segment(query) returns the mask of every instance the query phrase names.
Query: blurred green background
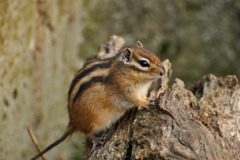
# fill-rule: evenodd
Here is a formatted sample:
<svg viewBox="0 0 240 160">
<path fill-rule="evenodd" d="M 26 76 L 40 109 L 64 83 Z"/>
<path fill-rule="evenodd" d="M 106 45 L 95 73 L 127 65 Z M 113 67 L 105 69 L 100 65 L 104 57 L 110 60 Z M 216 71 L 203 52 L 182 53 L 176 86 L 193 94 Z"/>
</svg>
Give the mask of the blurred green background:
<svg viewBox="0 0 240 160">
<path fill-rule="evenodd" d="M 83 40 L 80 46 L 80 54 L 85 55 L 96 54 L 100 44 L 105 43 L 110 35 L 115 34 L 123 36 L 126 39 L 127 45 L 134 45 L 138 39 L 143 43 L 144 47 L 156 54 L 163 60 L 169 58 L 173 66 L 173 78 L 178 77 L 184 80 L 188 88 L 205 74 L 212 73 L 218 76 L 224 76 L 228 74 L 234 74 L 240 77 L 240 1 L 234 0 L 200 0 L 196 1 L 188 0 L 128 0 L 122 1 L 104 0 L 100 1 L 96 0 L 83 0 L 83 20 L 84 24 L 83 31 Z"/>
</svg>

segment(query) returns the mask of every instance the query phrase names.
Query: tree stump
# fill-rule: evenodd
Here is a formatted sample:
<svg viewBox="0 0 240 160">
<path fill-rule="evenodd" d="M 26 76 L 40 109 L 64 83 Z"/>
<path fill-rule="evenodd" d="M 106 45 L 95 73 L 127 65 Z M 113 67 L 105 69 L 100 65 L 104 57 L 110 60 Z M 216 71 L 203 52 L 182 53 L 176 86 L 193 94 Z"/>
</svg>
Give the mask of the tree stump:
<svg viewBox="0 0 240 160">
<path fill-rule="evenodd" d="M 189 159 L 201 159 L 226 160 L 239 159 L 240 143 L 240 85 L 236 76 L 230 75 L 223 78 L 219 78 L 210 74 L 204 77 L 189 90 L 185 88 L 184 82 L 179 79 L 175 79 L 174 83 L 171 88 L 167 87 L 171 73 L 171 64 L 168 59 L 163 62 L 166 72 L 163 78 L 152 84 L 149 91 L 149 99 L 157 99 L 157 104 L 148 110 L 136 108 L 130 110 L 114 125 L 106 132 L 112 135 L 109 141 L 93 150 L 91 143 L 87 141 L 83 159 L 97 160 L 114 159 L 170 159 L 174 160 Z M 115 35 L 112 36 L 107 44 L 100 47 L 98 58 L 103 58 L 113 56 L 124 46 L 125 42 L 123 38 Z"/>
</svg>

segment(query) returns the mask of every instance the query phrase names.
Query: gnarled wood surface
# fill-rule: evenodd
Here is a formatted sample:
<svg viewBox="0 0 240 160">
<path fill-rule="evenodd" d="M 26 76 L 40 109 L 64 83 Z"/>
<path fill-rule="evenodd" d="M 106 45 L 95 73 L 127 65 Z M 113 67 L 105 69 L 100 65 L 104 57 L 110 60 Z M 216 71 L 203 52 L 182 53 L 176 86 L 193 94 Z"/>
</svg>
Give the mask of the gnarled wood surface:
<svg viewBox="0 0 240 160">
<path fill-rule="evenodd" d="M 239 159 L 240 143 L 240 130 L 239 126 L 240 120 L 240 89 L 238 79 L 234 76 L 227 76 L 223 78 L 219 78 L 211 74 L 204 77 L 190 90 L 186 89 L 183 81 L 176 79 L 172 87 L 168 87 L 168 83 L 171 72 L 171 64 L 168 60 L 162 61 L 166 70 L 165 77 L 151 85 L 149 96 L 152 99 L 157 99 L 156 105 L 148 110 L 135 108 L 126 113 L 122 119 L 107 132 L 112 135 L 111 139 L 103 145 L 98 147 L 93 151 L 90 142 L 87 142 L 83 159 L 93 159 L 91 160 L 100 159 L 174 159 L 178 160 L 185 159 L 209 159 L 218 160 Z M 100 58 L 111 56 L 121 49 L 125 43 L 123 37 L 112 36 L 108 44 L 101 47 L 99 54 Z"/>
</svg>

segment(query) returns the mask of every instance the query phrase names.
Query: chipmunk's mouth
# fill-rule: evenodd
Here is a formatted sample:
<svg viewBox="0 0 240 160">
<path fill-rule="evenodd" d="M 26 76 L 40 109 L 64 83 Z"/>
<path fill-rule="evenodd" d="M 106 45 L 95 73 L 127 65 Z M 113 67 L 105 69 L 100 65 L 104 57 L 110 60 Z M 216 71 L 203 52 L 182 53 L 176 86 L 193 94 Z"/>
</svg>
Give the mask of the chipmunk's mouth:
<svg viewBox="0 0 240 160">
<path fill-rule="evenodd" d="M 162 77 L 159 75 L 157 75 L 152 77 L 149 79 L 153 81 L 160 79 Z"/>
</svg>

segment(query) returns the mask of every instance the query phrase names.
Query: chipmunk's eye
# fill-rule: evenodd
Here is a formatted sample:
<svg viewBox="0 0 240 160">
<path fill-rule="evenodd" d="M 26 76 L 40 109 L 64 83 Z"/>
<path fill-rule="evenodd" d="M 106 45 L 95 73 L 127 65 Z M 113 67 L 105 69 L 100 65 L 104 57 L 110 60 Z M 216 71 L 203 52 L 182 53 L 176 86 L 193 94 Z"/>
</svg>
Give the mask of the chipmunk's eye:
<svg viewBox="0 0 240 160">
<path fill-rule="evenodd" d="M 149 67 L 151 65 L 145 60 L 139 60 L 138 62 L 141 66 L 145 67 Z"/>
</svg>

